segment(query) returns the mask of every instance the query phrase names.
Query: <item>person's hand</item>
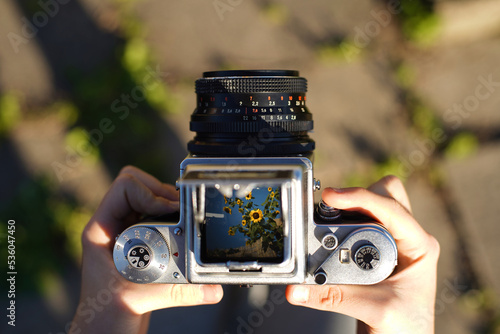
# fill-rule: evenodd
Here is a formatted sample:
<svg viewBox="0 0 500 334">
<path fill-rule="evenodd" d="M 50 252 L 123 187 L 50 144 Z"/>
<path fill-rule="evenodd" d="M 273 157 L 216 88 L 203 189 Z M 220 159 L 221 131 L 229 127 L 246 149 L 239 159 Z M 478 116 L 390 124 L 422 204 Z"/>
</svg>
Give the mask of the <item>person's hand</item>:
<svg viewBox="0 0 500 334">
<path fill-rule="evenodd" d="M 382 179 L 367 189 L 359 188 L 333 189 L 328 187 L 321 195 L 326 204 L 339 209 L 360 211 L 374 218 L 386 227 L 395 239 L 398 249 L 398 264 L 392 276 L 378 284 L 370 286 L 349 285 L 301 286 L 288 286 L 286 294 L 288 301 L 293 304 L 345 314 L 358 319 L 358 333 L 409 333 L 434 333 L 434 308 L 436 288 L 437 263 L 439 255 L 439 245 L 436 239 L 425 231 L 412 216 L 408 197 L 401 181 L 392 175 Z"/>
<path fill-rule="evenodd" d="M 138 284 L 127 281 L 116 271 L 112 257 L 112 249 L 116 236 L 129 226 L 137 222 L 141 215 L 159 215 L 174 212 L 179 209 L 178 194 L 174 186 L 162 183 L 152 176 L 134 167 L 126 166 L 120 173 L 111 186 L 98 209 L 85 228 L 82 235 L 83 252 L 82 269 L 82 281 L 80 301 L 69 333 L 142 333 L 147 331 L 149 320 L 149 312 L 153 310 L 178 306 L 186 306 L 217 303 L 221 300 L 223 292 L 220 285 L 166 284 Z"/>
</svg>

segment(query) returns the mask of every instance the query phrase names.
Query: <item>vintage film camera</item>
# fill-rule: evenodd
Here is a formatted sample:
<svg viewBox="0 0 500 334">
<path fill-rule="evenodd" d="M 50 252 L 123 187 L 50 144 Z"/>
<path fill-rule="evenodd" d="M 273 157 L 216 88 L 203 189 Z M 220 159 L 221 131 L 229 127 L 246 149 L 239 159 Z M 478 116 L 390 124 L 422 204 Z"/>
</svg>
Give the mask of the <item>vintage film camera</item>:
<svg viewBox="0 0 500 334">
<path fill-rule="evenodd" d="M 258 284 L 375 284 L 389 277 L 397 263 L 397 250 L 395 242 L 387 230 L 372 219 L 356 213 L 337 210 L 322 203 L 314 204 L 313 191 L 320 189 L 320 183 L 313 178 L 312 154 L 315 142 L 307 135 L 313 127 L 312 116 L 306 106 L 307 81 L 296 71 L 284 70 L 208 71 L 196 82 L 197 106 L 191 117 L 190 128 L 197 135 L 188 145 L 189 155 L 181 164 L 177 186 L 180 190 L 180 212 L 175 216 L 149 218 L 127 229 L 117 237 L 113 253 L 114 264 L 123 277 L 134 283 L 204 283 L 249 285 Z"/>
</svg>

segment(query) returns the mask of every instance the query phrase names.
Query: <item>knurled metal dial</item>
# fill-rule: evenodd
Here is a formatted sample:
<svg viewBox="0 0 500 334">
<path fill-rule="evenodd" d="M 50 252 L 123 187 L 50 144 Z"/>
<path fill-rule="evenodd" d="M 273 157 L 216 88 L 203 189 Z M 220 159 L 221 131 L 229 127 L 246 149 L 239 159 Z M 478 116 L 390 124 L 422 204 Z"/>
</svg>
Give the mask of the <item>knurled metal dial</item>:
<svg viewBox="0 0 500 334">
<path fill-rule="evenodd" d="M 371 270 L 377 267 L 380 261 L 380 253 L 376 247 L 369 245 L 360 247 L 355 254 L 355 261 L 359 268 L 366 270 Z"/>
<path fill-rule="evenodd" d="M 150 283 L 155 281 L 163 275 L 167 268 L 170 257 L 169 247 L 161 234 L 156 229 L 142 226 L 138 226 L 129 228 L 122 233 L 116 241 L 113 252 L 113 257 L 116 268 L 121 275 L 128 280 L 137 283 Z"/>
</svg>

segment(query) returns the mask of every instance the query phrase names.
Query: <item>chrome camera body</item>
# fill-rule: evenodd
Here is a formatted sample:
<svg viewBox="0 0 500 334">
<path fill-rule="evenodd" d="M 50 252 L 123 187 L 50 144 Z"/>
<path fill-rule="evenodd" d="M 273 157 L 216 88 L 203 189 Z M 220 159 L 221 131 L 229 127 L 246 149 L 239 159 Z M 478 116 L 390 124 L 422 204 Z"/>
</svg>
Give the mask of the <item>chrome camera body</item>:
<svg viewBox="0 0 500 334">
<path fill-rule="evenodd" d="M 375 284 L 387 278 L 393 271 L 397 263 L 397 248 L 394 240 L 388 231 L 376 221 L 359 213 L 337 210 L 321 202 L 315 206 L 313 192 L 320 189 L 319 182 L 313 178 L 312 151 L 315 145 L 305 134 L 313 124 L 305 107 L 305 87 L 272 86 L 266 81 L 299 76 L 295 71 L 225 71 L 204 73 L 209 88 L 197 83 L 197 108 L 192 116 L 191 127 L 198 135 L 188 146 L 191 153 L 180 165 L 180 176 L 177 183 L 180 193 L 180 210 L 176 215 L 147 218 L 140 223 L 129 227 L 118 236 L 113 251 L 113 259 L 118 272 L 129 281 L 142 284 L 155 283 L 186 284 L 191 283 L 251 285 L 260 284 Z M 233 81 L 242 79 L 264 81 L 247 91 Z M 237 132 L 242 138 L 227 140 L 230 131 Z M 228 112 L 227 96 L 235 106 Z M 233 123 L 230 127 L 216 122 Z M 257 141 L 248 140 L 254 134 Z"/>
</svg>

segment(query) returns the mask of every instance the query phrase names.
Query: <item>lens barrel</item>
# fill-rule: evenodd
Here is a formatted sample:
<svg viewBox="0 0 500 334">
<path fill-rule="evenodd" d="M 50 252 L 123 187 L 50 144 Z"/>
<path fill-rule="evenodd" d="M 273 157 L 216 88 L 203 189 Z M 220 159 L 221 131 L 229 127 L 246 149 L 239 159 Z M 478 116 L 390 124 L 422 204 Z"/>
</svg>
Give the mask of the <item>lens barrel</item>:
<svg viewBox="0 0 500 334">
<path fill-rule="evenodd" d="M 299 71 L 283 70 L 235 70 L 233 71 L 221 71 L 203 72 L 203 78 L 196 80 L 197 106 L 191 117 L 190 130 L 196 132 L 195 138 L 187 144 L 189 152 L 195 155 L 206 156 L 283 156 L 307 154 L 313 151 L 315 143 L 308 135 L 308 131 L 313 129 L 312 115 L 306 107 L 307 80 L 299 76 Z"/>
</svg>

